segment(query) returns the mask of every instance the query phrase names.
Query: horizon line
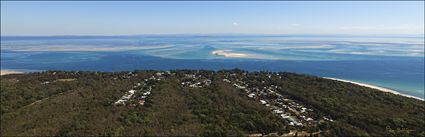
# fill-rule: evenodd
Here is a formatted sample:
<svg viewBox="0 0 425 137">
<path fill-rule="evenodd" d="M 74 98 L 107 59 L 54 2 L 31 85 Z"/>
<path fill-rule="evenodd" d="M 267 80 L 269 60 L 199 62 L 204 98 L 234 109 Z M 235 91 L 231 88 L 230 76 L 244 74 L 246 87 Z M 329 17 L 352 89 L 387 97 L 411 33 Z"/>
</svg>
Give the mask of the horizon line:
<svg viewBox="0 0 425 137">
<path fill-rule="evenodd" d="M 310 34 L 306 33 L 305 34 L 287 33 L 276 34 L 254 33 L 163 33 L 159 34 L 153 33 L 144 33 L 146 34 L 140 33 L 142 34 L 118 34 L 114 35 L 96 34 L 80 34 L 60 35 L 62 34 L 54 35 L 26 35 L 28 34 L 20 35 L 1 35 L 0 33 L 0 37 L 109 37 L 120 36 L 124 37 L 133 36 L 159 36 L 163 35 L 164 36 L 177 35 L 196 36 L 244 36 L 242 35 L 251 36 L 281 36 L 285 35 L 290 36 L 332 36 L 336 35 L 345 36 L 395 36 L 399 35 L 404 36 L 416 36 L 420 35 L 421 36 L 425 36 L 425 33 L 419 34 L 401 34 L 403 33 L 398 34 L 394 33 L 395 34 L 346 34 L 342 33 L 328 34 L 313 34 L 315 33 Z"/>
</svg>

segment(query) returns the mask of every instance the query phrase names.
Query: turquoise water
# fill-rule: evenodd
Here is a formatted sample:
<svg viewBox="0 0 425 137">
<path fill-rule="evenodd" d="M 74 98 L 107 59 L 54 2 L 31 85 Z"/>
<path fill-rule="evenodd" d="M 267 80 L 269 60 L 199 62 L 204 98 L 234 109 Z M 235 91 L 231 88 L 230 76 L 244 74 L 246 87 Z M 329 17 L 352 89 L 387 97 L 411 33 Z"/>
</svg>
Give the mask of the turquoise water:
<svg viewBox="0 0 425 137">
<path fill-rule="evenodd" d="M 339 78 L 361 82 L 389 88 L 411 95 L 424 98 L 424 35 L 412 36 L 330 36 L 298 35 L 284 35 L 260 36 L 250 35 L 216 36 L 162 35 L 146 36 L 113 36 L 85 37 L 81 36 L 43 37 L 1 37 L 1 69 L 37 70 L 82 70 L 115 71 L 142 69 L 214 69 L 212 70 L 239 68 L 254 71 L 285 71 Z"/>
</svg>

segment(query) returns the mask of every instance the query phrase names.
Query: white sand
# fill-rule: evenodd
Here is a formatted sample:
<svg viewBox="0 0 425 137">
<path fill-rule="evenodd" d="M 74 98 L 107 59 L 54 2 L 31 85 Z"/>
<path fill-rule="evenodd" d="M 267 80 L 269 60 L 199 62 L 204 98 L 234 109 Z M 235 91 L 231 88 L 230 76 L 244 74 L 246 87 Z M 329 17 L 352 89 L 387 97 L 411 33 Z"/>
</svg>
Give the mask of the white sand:
<svg viewBox="0 0 425 137">
<path fill-rule="evenodd" d="M 394 90 L 381 87 L 373 85 L 362 83 L 346 80 L 342 79 L 326 77 L 324 77 L 322 78 L 333 80 L 344 82 L 350 83 L 362 86 L 371 88 L 379 90 L 384 92 L 388 92 L 394 94 L 403 96 L 411 98 L 413 98 L 424 101 L 424 99 L 417 97 L 409 95 L 403 94 Z"/>
<path fill-rule="evenodd" d="M 214 55 L 227 57 L 240 58 L 244 58 L 249 57 L 249 55 L 242 53 L 234 53 L 230 51 L 226 50 L 214 50 L 216 51 L 212 51 L 213 56 Z"/>
<path fill-rule="evenodd" d="M 0 75 L 14 74 L 19 74 L 23 73 L 23 72 L 12 70 L 0 70 Z"/>
</svg>

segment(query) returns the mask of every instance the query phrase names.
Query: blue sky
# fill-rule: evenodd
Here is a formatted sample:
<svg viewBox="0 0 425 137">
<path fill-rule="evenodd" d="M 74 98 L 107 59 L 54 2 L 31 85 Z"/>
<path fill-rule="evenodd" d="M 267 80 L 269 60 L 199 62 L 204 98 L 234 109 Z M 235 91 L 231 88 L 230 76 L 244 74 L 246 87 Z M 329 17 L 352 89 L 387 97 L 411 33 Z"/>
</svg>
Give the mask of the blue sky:
<svg viewBox="0 0 425 137">
<path fill-rule="evenodd" d="M 144 34 L 187 34 L 200 33 L 204 34 L 213 33 L 271 34 L 424 34 L 424 1 L 408 2 L 369 2 L 365 1 L 351 2 L 327 2 L 323 1 L 313 2 L 246 2 L 242 1 L 224 2 L 172 2 L 168 1 L 156 2 L 107 2 L 103 1 L 85 2 L 19 2 L 1 1 L 1 35 L 121 35 Z"/>
</svg>

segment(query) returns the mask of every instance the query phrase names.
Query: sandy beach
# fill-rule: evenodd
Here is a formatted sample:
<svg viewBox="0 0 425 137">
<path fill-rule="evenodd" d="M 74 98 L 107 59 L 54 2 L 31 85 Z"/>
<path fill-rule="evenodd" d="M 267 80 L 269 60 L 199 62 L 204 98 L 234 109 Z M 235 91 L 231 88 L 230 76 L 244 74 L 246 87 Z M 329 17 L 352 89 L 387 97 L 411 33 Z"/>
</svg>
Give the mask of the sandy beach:
<svg viewBox="0 0 425 137">
<path fill-rule="evenodd" d="M 23 72 L 12 70 L 0 70 L 0 75 L 14 74 L 20 74 L 25 72 Z"/>
<path fill-rule="evenodd" d="M 244 58 L 249 57 L 249 55 L 241 53 L 234 53 L 230 51 L 222 50 L 214 50 L 216 51 L 212 51 L 213 56 L 214 55 L 227 57 L 238 58 Z"/>
<path fill-rule="evenodd" d="M 394 94 L 403 96 L 411 98 L 413 98 L 424 101 L 424 99 L 417 97 L 409 95 L 403 94 L 397 91 L 390 89 L 377 86 L 363 83 L 356 82 L 348 80 L 340 79 L 336 78 L 324 77 L 322 78 L 333 80 L 344 82 L 346 82 L 362 86 L 371 88 L 379 90 L 383 92 L 388 92 Z"/>
</svg>

